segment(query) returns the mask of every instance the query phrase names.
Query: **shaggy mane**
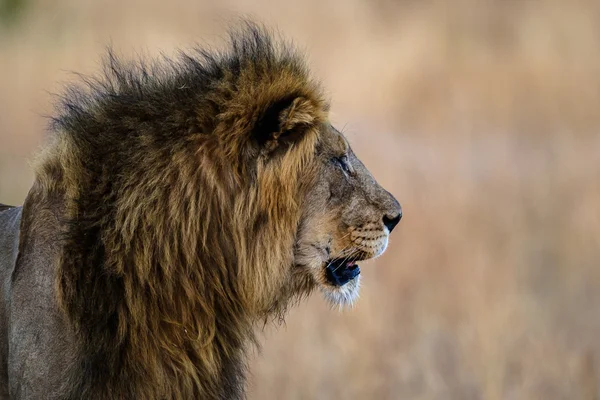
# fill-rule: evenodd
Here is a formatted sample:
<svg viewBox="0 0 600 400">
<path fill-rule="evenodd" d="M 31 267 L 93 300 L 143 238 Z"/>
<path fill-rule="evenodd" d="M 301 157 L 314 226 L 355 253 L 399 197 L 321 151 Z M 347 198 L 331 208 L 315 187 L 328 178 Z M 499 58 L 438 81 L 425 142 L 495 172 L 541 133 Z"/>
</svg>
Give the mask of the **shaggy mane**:
<svg viewBox="0 0 600 400">
<path fill-rule="evenodd" d="M 237 398 L 243 396 L 244 347 L 252 340 L 254 322 L 275 315 L 293 299 L 288 284 L 303 187 L 298 181 L 299 172 L 309 167 L 319 139 L 317 126 L 326 120 L 328 107 L 318 85 L 310 79 L 302 58 L 287 45 L 274 41 L 265 29 L 249 23 L 231 34 L 229 50 L 219 53 L 198 49 L 180 54 L 177 60 L 123 63 L 110 51 L 101 78 L 83 78 L 84 85 L 67 89 L 52 124 L 53 144 L 37 165 L 36 189 L 41 196 L 61 196 L 65 205 L 63 242 L 57 277 L 58 297 L 79 341 L 78 362 L 70 368 L 65 398 L 80 399 L 136 398 L 147 399 Z M 283 153 L 269 148 L 269 136 L 281 122 L 280 110 L 290 110 L 288 117 L 306 132 Z M 264 162 L 267 153 L 277 158 L 271 165 Z"/>
</svg>

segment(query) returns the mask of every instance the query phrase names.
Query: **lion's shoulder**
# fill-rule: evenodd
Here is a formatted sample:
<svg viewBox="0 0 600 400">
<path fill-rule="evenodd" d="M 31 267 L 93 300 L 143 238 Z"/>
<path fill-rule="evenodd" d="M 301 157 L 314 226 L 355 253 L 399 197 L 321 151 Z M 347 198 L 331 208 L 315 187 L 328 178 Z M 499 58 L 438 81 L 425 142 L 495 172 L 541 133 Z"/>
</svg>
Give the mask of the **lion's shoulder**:
<svg viewBox="0 0 600 400">
<path fill-rule="evenodd" d="M 12 206 L 0 203 L 0 212 L 13 208 L 15 207 L 13 206 Z"/>
</svg>

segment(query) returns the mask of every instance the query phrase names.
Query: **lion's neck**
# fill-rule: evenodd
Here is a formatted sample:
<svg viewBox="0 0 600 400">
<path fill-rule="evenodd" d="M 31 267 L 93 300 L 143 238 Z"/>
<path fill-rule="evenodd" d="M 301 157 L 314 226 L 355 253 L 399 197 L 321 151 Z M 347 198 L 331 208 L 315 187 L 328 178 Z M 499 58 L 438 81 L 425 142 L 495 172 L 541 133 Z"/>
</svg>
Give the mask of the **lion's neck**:
<svg viewBox="0 0 600 400">
<path fill-rule="evenodd" d="M 59 299 L 79 338 L 80 356 L 70 373 L 74 385 L 67 397 L 74 399 L 135 398 L 153 399 L 234 398 L 241 396 L 244 378 L 244 350 L 253 340 L 253 325 L 258 314 L 247 306 L 249 299 L 240 292 L 240 255 L 230 244 L 238 235 L 225 224 L 218 226 L 202 220 L 202 215 L 218 216 L 227 205 L 214 199 L 181 196 L 187 191 L 172 186 L 179 180 L 165 172 L 157 180 L 171 185 L 141 185 L 129 193 L 114 193 L 113 185 L 127 186 L 127 182 L 112 182 L 95 177 L 69 176 L 73 170 L 50 160 L 38 173 L 41 190 L 47 195 L 59 192 L 67 199 L 64 243 L 58 273 Z M 165 212 L 165 204 L 151 199 L 166 199 L 169 212 Z M 191 176 L 185 180 L 197 182 L 203 178 Z M 69 182 L 78 182 L 76 193 Z M 170 170 L 180 178 L 182 172 Z"/>
<path fill-rule="evenodd" d="M 38 168 L 37 178 L 40 189 L 46 196 L 58 193 L 65 198 L 64 238 L 58 272 L 58 298 L 79 339 L 80 349 L 79 363 L 72 368 L 71 379 L 75 383 L 70 398 L 98 399 L 107 397 L 156 399 L 173 398 L 234 398 L 242 391 L 244 348 L 254 341 L 253 327 L 256 320 L 285 309 L 294 288 L 287 288 L 285 271 L 289 271 L 297 219 L 295 195 L 273 176 L 265 181 L 273 192 L 286 194 L 289 198 L 257 195 L 266 188 L 254 188 L 253 196 L 226 172 L 225 168 L 210 160 L 197 169 L 198 147 L 188 146 L 160 149 L 150 158 L 147 153 L 129 151 L 136 143 L 102 150 L 106 159 L 101 169 L 94 165 L 97 154 L 88 154 L 68 140 L 60 140 Z M 206 190 L 198 190 L 197 185 L 205 185 Z"/>
</svg>

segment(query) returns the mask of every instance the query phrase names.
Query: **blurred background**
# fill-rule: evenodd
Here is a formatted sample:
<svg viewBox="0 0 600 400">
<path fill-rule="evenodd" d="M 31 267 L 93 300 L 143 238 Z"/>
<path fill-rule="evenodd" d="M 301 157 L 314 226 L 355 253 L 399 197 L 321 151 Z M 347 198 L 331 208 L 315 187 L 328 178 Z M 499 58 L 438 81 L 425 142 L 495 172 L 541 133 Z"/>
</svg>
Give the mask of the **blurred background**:
<svg viewBox="0 0 600 400">
<path fill-rule="evenodd" d="M 97 73 L 104 48 L 111 43 L 123 57 L 151 56 L 201 44 L 219 46 L 224 42 L 226 27 L 239 16 L 253 17 L 277 28 L 306 52 L 312 70 L 322 81 L 332 99 L 332 121 L 346 132 L 355 150 L 382 185 L 402 202 L 405 217 L 391 237 L 391 246 L 384 256 L 363 266 L 362 297 L 352 310 L 331 310 L 319 294 L 292 311 L 283 326 L 265 328 L 262 349 L 252 357 L 249 399 L 600 399 L 600 2 L 571 0 L 308 0 L 298 1 L 102 0 L 0 0 L 0 202 L 21 204 L 33 180 L 29 162 L 43 141 L 54 94 L 76 77 L 71 72 Z"/>
</svg>

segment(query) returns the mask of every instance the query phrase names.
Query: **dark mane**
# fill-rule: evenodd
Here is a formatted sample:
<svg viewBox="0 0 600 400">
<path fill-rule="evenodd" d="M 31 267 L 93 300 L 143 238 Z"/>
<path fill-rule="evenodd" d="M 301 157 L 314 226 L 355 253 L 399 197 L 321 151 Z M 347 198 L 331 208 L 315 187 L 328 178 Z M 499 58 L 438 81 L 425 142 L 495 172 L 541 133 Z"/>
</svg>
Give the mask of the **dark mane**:
<svg viewBox="0 0 600 400">
<path fill-rule="evenodd" d="M 244 371 L 243 354 L 246 343 L 253 340 L 253 321 L 276 312 L 271 305 L 287 305 L 290 294 L 281 291 L 281 266 L 287 264 L 299 218 L 293 175 L 285 181 L 294 189 L 279 193 L 277 203 L 255 201 L 265 189 L 257 181 L 257 167 L 265 135 L 281 124 L 281 112 L 299 104 L 302 126 L 323 123 L 328 108 L 316 83 L 310 80 L 302 58 L 286 44 L 273 40 L 266 29 L 247 22 L 244 27 L 231 33 L 229 48 L 223 52 L 211 52 L 198 48 L 191 52 L 181 52 L 177 60 L 123 63 L 110 51 L 100 78 L 82 78 L 83 85 L 70 87 L 63 96 L 52 124 L 54 143 L 38 164 L 36 185 L 40 197 L 59 196 L 65 200 L 64 237 L 57 279 L 59 299 L 79 338 L 80 358 L 71 370 L 66 397 L 73 399 L 140 398 L 147 399 L 182 398 L 240 398 Z M 257 276 L 256 267 L 274 269 Z M 268 236 L 272 242 L 269 249 L 263 248 Z"/>
<path fill-rule="evenodd" d="M 264 77 L 276 76 L 277 72 L 286 69 L 304 80 L 308 79 L 308 73 L 301 55 L 282 39 L 274 41 L 271 33 L 264 27 L 251 22 L 245 22 L 242 28 L 229 31 L 229 47 L 224 51 L 209 51 L 199 46 L 191 51 L 180 51 L 177 59 L 165 57 L 159 60 L 142 60 L 122 62 L 110 47 L 103 63 L 102 75 L 98 77 L 81 77 L 81 83 L 70 86 L 60 98 L 56 116 L 52 118 L 51 130 L 66 132 L 82 147 L 113 146 L 129 139 L 136 140 L 136 135 L 141 128 L 159 141 L 176 141 L 191 133 L 211 133 L 214 129 L 214 117 L 224 111 L 221 104 L 211 97 L 216 83 L 226 80 L 235 86 L 237 77 L 251 66 Z M 199 104 L 204 109 L 202 114 L 198 114 Z"/>
</svg>

